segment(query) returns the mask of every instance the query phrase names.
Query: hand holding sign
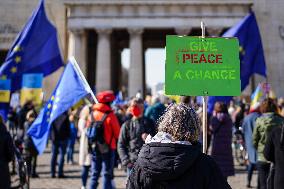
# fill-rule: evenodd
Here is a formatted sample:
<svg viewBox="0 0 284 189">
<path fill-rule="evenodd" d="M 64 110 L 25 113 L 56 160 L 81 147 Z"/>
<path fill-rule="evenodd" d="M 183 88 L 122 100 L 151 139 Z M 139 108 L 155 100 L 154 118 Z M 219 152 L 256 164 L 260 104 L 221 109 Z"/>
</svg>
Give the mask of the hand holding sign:
<svg viewBox="0 0 284 189">
<path fill-rule="evenodd" d="M 165 93 L 169 95 L 203 96 L 203 152 L 206 153 L 207 147 L 207 96 L 239 96 L 241 91 L 240 74 L 239 47 L 238 40 L 235 38 L 205 38 L 205 27 L 203 22 L 201 22 L 202 33 L 202 37 L 172 36 L 167 36 L 166 43 L 166 64 Z"/>
</svg>

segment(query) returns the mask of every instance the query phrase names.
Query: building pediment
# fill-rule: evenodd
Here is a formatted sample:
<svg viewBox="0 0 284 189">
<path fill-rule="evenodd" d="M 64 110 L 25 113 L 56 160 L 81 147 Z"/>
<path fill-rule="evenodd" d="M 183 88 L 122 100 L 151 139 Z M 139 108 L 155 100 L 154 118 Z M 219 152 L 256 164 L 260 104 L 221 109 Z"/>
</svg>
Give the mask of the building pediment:
<svg viewBox="0 0 284 189">
<path fill-rule="evenodd" d="M 137 27 L 137 26 L 153 28 L 176 27 L 186 27 L 184 26 L 198 27 L 202 18 L 205 22 L 215 27 L 229 27 L 235 24 L 238 20 L 246 15 L 253 3 L 251 0 L 236 1 L 234 0 L 229 1 L 227 0 L 206 0 L 197 1 L 189 0 L 143 0 L 91 0 L 65 0 L 65 4 L 68 8 L 68 24 L 70 28 L 86 28 L 103 27 L 108 26 L 114 28 Z"/>
</svg>

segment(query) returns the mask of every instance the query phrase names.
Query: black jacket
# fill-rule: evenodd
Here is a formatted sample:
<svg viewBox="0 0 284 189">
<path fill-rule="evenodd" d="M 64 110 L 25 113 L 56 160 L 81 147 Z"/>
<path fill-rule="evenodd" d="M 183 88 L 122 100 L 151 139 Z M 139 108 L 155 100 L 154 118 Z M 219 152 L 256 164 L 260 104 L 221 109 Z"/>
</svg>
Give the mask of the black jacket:
<svg viewBox="0 0 284 189">
<path fill-rule="evenodd" d="M 32 139 L 28 134 L 27 132 L 31 126 L 33 122 L 30 122 L 26 121 L 24 125 L 25 136 L 24 137 L 24 155 L 27 157 L 35 156 L 38 155 L 38 152 L 34 144 Z"/>
<path fill-rule="evenodd" d="M 11 137 L 9 133 L 7 132 L 6 127 L 4 124 L 0 124 L 0 188 L 3 189 L 9 189 L 10 187 L 10 178 L 9 167 L 8 165 L 11 160 L 12 162 L 12 160 L 14 156 L 14 151 L 13 142 Z"/>
<path fill-rule="evenodd" d="M 213 159 L 202 153 L 200 151 L 196 146 L 170 143 L 151 143 L 144 145 L 139 154 L 138 160 L 136 162 L 129 178 L 127 185 L 127 189 L 229 189 L 231 188 L 226 181 Z"/>
<path fill-rule="evenodd" d="M 70 123 L 69 118 L 67 113 L 65 112 L 53 121 L 52 123 L 51 140 L 55 142 L 56 141 L 63 141 L 68 139 L 70 135 Z"/>
<path fill-rule="evenodd" d="M 273 129 L 267 138 L 264 150 L 264 157 L 269 161 L 273 162 L 275 166 L 274 185 L 274 189 L 283 189 L 284 185 L 284 139 L 283 137 L 282 141 L 282 145 L 280 139 L 282 134 L 284 138 L 284 128 L 284 126 L 283 128 L 280 126 Z"/>
<path fill-rule="evenodd" d="M 144 141 L 142 138 L 142 134 L 145 133 L 149 134 L 152 136 L 156 135 L 155 134 L 155 128 L 153 122 L 149 119 L 143 117 L 136 120 L 131 119 L 127 121 L 122 125 L 118 142 L 118 150 L 119 156 L 122 162 L 122 164 L 126 166 L 129 163 L 133 163 L 137 160 L 138 156 L 138 154 L 144 143 Z"/>
</svg>

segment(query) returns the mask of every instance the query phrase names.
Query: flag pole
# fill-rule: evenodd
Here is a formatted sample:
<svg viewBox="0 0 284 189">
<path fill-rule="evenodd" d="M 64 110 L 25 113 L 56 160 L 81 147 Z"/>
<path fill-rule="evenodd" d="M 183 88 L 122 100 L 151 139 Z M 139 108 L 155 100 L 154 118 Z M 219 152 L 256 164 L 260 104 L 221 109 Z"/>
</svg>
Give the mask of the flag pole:
<svg viewBox="0 0 284 189">
<path fill-rule="evenodd" d="M 206 91 L 204 91 L 204 96 L 202 96 L 203 108 L 202 107 L 203 113 L 202 119 L 203 135 L 203 153 L 205 153 L 206 155 L 207 149 L 207 106 L 208 102 L 207 100 L 208 96 L 207 98 L 208 92 Z M 205 38 L 205 24 L 202 20 L 201 22 L 202 38 Z"/>
<path fill-rule="evenodd" d="M 88 91 L 91 95 L 91 96 L 96 104 L 98 103 L 98 101 L 90 87 L 86 79 L 79 66 L 77 62 L 73 56 L 71 58 L 70 56 L 71 64 L 74 66 L 75 70 L 83 81 L 84 84 Z"/>
</svg>

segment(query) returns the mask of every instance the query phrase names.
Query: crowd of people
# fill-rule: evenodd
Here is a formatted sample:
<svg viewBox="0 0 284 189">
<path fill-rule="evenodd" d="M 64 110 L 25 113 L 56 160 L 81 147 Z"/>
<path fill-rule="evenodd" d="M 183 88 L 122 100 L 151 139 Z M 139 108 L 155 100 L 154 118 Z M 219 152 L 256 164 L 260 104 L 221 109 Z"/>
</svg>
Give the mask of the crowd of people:
<svg viewBox="0 0 284 189">
<path fill-rule="evenodd" d="M 95 104 L 86 103 L 76 108 L 63 113 L 53 121 L 50 132 L 51 154 L 50 169 L 52 178 L 65 178 L 64 169 L 65 159 L 68 164 L 75 164 L 73 156 L 75 143 L 79 141 L 79 164 L 82 168 L 81 177 L 83 189 L 87 188 L 88 179 L 90 176 L 89 188 L 94 189 L 98 187 L 99 176 L 103 176 L 102 185 L 104 189 L 114 188 L 114 166 L 122 167 L 126 171 L 128 179 L 126 188 L 200 188 L 225 189 L 230 188 L 226 178 L 235 174 L 233 154 L 235 150 L 232 146 L 236 133 L 240 134 L 244 142 L 245 153 L 243 166 L 247 167 L 247 187 L 251 187 L 253 171 L 257 170 L 258 175 L 257 184 L 259 189 L 268 189 L 272 188 L 279 189 L 284 186 L 284 120 L 283 116 L 284 108 L 284 101 L 268 98 L 251 107 L 242 100 L 232 100 L 229 105 L 222 102 L 216 102 L 212 113 L 208 113 L 208 145 L 207 155 L 202 152 L 202 130 L 200 121 L 202 116 L 202 107 L 195 98 L 182 96 L 179 103 L 162 95 L 153 97 L 149 96 L 144 100 L 138 95 L 126 101 L 114 102 L 116 98 L 112 91 L 103 91 L 96 95 L 99 103 Z M 32 139 L 26 132 L 35 120 L 38 112 L 30 100 L 23 107 L 11 109 L 6 123 L 0 118 L 0 160 L 1 178 L 6 178 L 5 182 L 1 179 L 0 188 L 9 188 L 10 182 L 10 176 L 8 163 L 13 160 L 13 148 L 17 142 L 23 145 L 21 152 L 27 164 L 28 175 L 32 178 L 39 177 L 36 170 L 38 153 Z"/>
</svg>

